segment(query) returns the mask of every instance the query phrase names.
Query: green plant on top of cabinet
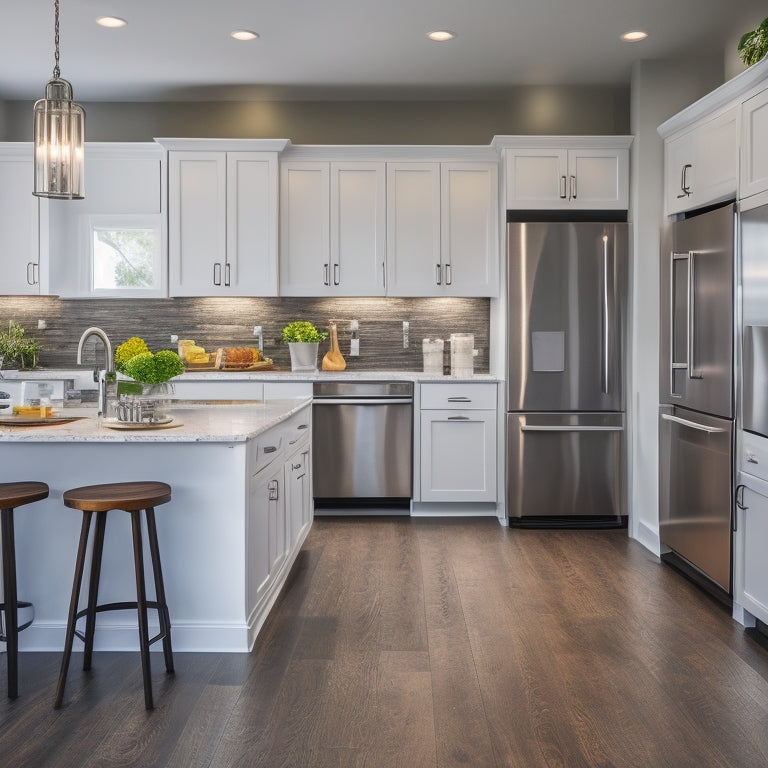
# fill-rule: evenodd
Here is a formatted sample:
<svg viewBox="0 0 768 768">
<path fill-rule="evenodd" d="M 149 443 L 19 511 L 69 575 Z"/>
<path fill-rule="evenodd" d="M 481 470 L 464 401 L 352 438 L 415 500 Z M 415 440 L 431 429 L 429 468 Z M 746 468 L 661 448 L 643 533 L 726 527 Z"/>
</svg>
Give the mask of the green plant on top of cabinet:
<svg viewBox="0 0 768 768">
<path fill-rule="evenodd" d="M 39 199 L 32 195 L 33 163 L 33 144 L 29 143 L 0 144 L 0 271 L 2 275 L 2 293 L 12 295 L 41 294 L 41 280 L 47 280 L 47 276 L 40 273 Z"/>
<path fill-rule="evenodd" d="M 498 167 L 495 162 L 387 162 L 387 296 L 498 296 Z"/>
<path fill-rule="evenodd" d="M 170 150 L 169 154 L 169 295 L 174 296 L 277 296 L 277 152 Z"/>
<path fill-rule="evenodd" d="M 386 199 L 385 163 L 381 162 L 339 162 L 286 160 L 280 164 L 281 211 L 280 222 L 280 294 L 286 296 L 381 296 L 385 294 Z"/>
</svg>

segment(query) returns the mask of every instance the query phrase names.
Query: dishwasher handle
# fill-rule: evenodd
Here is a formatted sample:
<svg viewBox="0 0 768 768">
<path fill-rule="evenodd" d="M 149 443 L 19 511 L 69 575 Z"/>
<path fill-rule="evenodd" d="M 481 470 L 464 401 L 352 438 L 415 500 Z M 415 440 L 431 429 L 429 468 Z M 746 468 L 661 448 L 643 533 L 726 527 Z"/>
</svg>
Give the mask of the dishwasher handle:
<svg viewBox="0 0 768 768">
<path fill-rule="evenodd" d="M 317 398 L 313 400 L 313 405 L 386 405 L 391 404 L 412 405 L 412 398 Z"/>
<path fill-rule="evenodd" d="M 520 427 L 522 432 L 618 432 L 623 431 L 624 426 L 596 425 L 524 425 Z"/>
</svg>

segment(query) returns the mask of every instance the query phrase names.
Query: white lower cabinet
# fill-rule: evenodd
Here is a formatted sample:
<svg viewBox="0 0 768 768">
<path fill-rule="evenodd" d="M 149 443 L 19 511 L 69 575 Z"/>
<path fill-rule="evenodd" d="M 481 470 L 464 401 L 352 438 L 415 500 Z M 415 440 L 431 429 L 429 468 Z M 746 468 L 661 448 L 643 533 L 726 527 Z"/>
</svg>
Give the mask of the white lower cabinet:
<svg viewBox="0 0 768 768">
<path fill-rule="evenodd" d="M 420 444 L 420 502 L 497 502 L 497 437 L 496 384 L 440 384 L 421 385 Z"/>
<path fill-rule="evenodd" d="M 768 561 L 765 554 L 768 549 L 768 482 L 741 474 L 741 484 L 737 492 L 736 529 L 734 536 L 734 601 L 753 616 L 763 622 L 768 623 Z"/>
</svg>

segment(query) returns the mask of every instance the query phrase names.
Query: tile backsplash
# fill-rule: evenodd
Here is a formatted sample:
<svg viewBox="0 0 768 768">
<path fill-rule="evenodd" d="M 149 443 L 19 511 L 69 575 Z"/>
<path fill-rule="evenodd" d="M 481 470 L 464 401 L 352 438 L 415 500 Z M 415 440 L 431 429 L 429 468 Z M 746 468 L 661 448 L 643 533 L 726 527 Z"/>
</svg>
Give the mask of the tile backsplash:
<svg viewBox="0 0 768 768">
<path fill-rule="evenodd" d="M 339 346 L 350 370 L 423 370 L 422 338 L 445 339 L 444 361 L 448 372 L 451 333 L 474 333 L 477 353 L 474 372 L 487 374 L 489 362 L 490 299 L 482 298 L 184 298 L 153 300 L 65 300 L 47 296 L 0 296 L 0 328 L 7 326 L 9 319 L 21 323 L 27 335 L 39 339 L 44 346 L 37 364 L 47 368 L 75 368 L 78 341 L 83 331 L 90 326 L 98 326 L 106 332 L 114 347 L 132 336 L 144 337 L 151 349 L 172 348 L 171 335 L 193 339 L 208 350 L 221 346 L 257 346 L 252 327 L 262 325 L 265 354 L 273 359 L 276 366 L 290 368 L 289 350 L 279 340 L 282 327 L 293 320 L 307 320 L 324 329 L 330 320 L 338 321 Z M 102 366 L 103 354 L 93 338 L 86 347 L 83 364 Z M 359 357 L 351 357 L 349 320 L 359 321 Z M 403 346 L 403 321 L 408 321 L 408 347 Z M 320 345 L 319 361 L 330 345 L 327 340 Z M 38 329 L 38 321 L 44 321 L 45 329 Z"/>
</svg>

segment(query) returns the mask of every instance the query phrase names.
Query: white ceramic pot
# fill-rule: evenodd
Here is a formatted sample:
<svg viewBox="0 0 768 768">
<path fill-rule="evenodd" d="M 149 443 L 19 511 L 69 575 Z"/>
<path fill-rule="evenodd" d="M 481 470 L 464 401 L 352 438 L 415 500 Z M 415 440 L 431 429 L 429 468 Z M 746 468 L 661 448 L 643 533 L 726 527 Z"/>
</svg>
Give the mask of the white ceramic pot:
<svg viewBox="0 0 768 768">
<path fill-rule="evenodd" d="M 317 359 L 319 343 L 317 342 L 310 343 L 304 342 L 291 342 L 288 344 L 290 352 L 292 371 L 306 371 L 317 372 Z"/>
</svg>

